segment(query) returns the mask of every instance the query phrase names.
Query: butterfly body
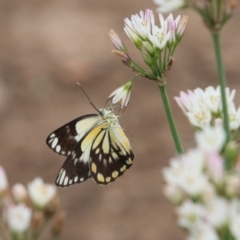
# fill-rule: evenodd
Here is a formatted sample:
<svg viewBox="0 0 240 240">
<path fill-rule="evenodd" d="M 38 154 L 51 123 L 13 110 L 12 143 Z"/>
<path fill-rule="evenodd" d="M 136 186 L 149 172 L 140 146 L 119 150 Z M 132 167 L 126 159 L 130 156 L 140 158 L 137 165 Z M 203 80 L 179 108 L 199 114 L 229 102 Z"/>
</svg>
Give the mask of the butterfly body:
<svg viewBox="0 0 240 240">
<path fill-rule="evenodd" d="M 97 114 L 91 114 L 85 115 L 76 119 L 61 127 L 49 135 L 46 141 L 48 146 L 57 153 L 61 155 L 67 156 L 67 158 L 63 164 L 56 179 L 56 185 L 64 187 L 77 183 L 81 183 L 91 177 L 99 184 L 107 185 L 121 175 L 132 165 L 134 157 L 129 141 L 123 131 L 116 116 L 111 108 L 99 109 Z"/>
</svg>

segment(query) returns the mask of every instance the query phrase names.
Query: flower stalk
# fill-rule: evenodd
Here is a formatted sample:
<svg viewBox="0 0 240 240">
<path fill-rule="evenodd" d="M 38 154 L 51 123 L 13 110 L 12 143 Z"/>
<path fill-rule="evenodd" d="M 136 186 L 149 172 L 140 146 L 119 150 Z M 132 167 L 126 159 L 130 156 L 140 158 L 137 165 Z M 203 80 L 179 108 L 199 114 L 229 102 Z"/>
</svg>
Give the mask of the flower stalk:
<svg viewBox="0 0 240 240">
<path fill-rule="evenodd" d="M 171 109 L 168 99 L 168 98 L 165 85 L 161 85 L 159 84 L 158 86 L 159 88 L 162 99 L 162 100 L 165 110 L 167 118 L 171 132 L 174 142 L 176 149 L 179 155 L 180 155 L 184 154 L 184 150 L 183 150 L 179 136 L 176 125 L 174 119 Z"/>
<path fill-rule="evenodd" d="M 229 124 L 228 112 L 226 96 L 226 91 L 225 93 L 226 85 L 226 77 L 223 63 L 221 50 L 220 37 L 219 33 L 212 33 L 212 37 L 214 46 L 216 60 L 217 66 L 218 79 L 220 87 L 221 93 L 222 106 L 223 116 L 224 128 L 226 132 L 226 142 L 229 142 L 231 137 L 230 129 Z"/>
</svg>

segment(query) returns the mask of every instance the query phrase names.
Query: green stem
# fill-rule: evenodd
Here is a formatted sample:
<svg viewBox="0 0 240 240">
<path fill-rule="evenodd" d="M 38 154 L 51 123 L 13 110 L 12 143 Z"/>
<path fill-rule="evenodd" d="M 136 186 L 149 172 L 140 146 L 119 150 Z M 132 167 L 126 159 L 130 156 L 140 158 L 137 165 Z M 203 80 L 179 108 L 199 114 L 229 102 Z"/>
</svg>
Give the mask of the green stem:
<svg viewBox="0 0 240 240">
<path fill-rule="evenodd" d="M 161 95 L 162 99 L 166 114 L 170 128 L 171 132 L 175 145 L 177 151 L 180 155 L 184 154 L 184 152 L 181 143 L 176 126 L 171 109 L 168 99 L 167 92 L 166 93 L 166 88 L 167 87 L 158 85 Z"/>
<path fill-rule="evenodd" d="M 228 111 L 227 106 L 226 93 L 225 88 L 226 90 L 226 79 L 224 67 L 222 58 L 221 49 L 220 38 L 219 33 L 212 33 L 213 42 L 214 46 L 215 54 L 217 65 L 218 79 L 221 91 L 222 106 L 223 112 L 223 117 L 224 127 L 226 134 L 226 142 L 229 142 L 231 137 L 229 125 Z"/>
</svg>

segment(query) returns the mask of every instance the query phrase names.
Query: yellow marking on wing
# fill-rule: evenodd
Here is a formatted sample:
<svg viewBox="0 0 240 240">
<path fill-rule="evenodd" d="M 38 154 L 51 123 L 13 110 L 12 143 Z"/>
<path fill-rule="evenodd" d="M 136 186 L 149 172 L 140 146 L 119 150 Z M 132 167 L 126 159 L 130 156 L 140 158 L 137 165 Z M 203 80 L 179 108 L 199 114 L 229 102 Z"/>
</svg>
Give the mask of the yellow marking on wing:
<svg viewBox="0 0 240 240">
<path fill-rule="evenodd" d="M 91 171 L 96 174 L 97 170 L 97 167 L 95 163 L 92 163 L 91 166 Z"/>
<path fill-rule="evenodd" d="M 102 129 L 102 125 L 99 126 L 94 128 L 85 136 L 85 137 L 82 142 L 81 147 L 81 149 L 84 153 L 85 149 L 90 145 L 88 144 L 92 144 L 92 143 L 101 130 Z"/>
<path fill-rule="evenodd" d="M 128 164 L 132 164 L 133 162 L 131 158 L 127 158 L 129 159 L 125 162 Z"/>
<path fill-rule="evenodd" d="M 105 181 L 104 176 L 100 173 L 98 173 L 97 176 L 98 181 L 100 182 L 104 182 Z"/>
<path fill-rule="evenodd" d="M 107 154 L 109 153 L 110 148 L 109 143 L 110 145 L 108 137 L 108 131 L 105 135 L 103 142 L 102 147 L 104 153 Z"/>
<path fill-rule="evenodd" d="M 106 180 L 106 182 L 110 182 L 111 181 L 111 177 L 107 177 Z"/>
<path fill-rule="evenodd" d="M 122 129 L 120 127 L 110 131 L 111 141 L 112 139 L 112 145 L 113 145 L 115 149 L 120 148 L 123 153 L 123 155 L 126 155 L 126 152 L 130 153 L 131 148 L 130 143 L 128 139 Z"/>
<path fill-rule="evenodd" d="M 78 134 L 84 133 L 83 132 L 88 130 L 95 124 L 98 119 L 98 118 L 96 115 L 95 117 L 91 117 L 84 119 L 81 120 L 77 122 L 75 127 Z"/>
<path fill-rule="evenodd" d="M 120 170 L 122 172 L 124 172 L 126 169 L 126 165 L 123 165 L 122 169 L 121 167 Z"/>
<path fill-rule="evenodd" d="M 117 159 L 118 161 L 119 157 L 116 152 L 112 152 L 112 156 L 116 161 Z"/>
<path fill-rule="evenodd" d="M 112 176 L 113 178 L 117 178 L 119 174 L 117 171 L 113 171 L 115 172 L 112 172 Z"/>
<path fill-rule="evenodd" d="M 106 167 L 107 165 L 107 160 L 105 159 L 103 159 L 103 163 Z"/>
<path fill-rule="evenodd" d="M 105 132 L 106 131 L 102 131 L 96 138 L 95 140 L 92 148 L 94 149 L 97 148 L 102 140 L 103 136 Z"/>
</svg>

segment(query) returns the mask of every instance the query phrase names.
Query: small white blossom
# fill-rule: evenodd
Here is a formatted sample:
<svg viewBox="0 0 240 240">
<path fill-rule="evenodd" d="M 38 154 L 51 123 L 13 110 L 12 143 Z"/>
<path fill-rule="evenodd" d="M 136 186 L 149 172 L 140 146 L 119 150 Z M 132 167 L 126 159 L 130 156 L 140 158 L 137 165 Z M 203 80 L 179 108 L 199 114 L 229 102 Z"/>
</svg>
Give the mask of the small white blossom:
<svg viewBox="0 0 240 240">
<path fill-rule="evenodd" d="M 168 33 L 165 28 L 159 28 L 159 27 L 155 25 L 153 28 L 152 33 L 153 34 L 149 34 L 149 38 L 154 47 L 161 50 L 166 47 L 165 46 L 170 38 L 171 34 L 170 30 Z"/>
<path fill-rule="evenodd" d="M 230 224 L 229 222 L 230 229 L 233 235 L 237 240 L 240 239 L 240 203 L 239 199 L 236 198 L 231 201 L 230 210 Z"/>
<path fill-rule="evenodd" d="M 125 20 L 125 27 L 124 29 L 126 33 L 129 33 L 129 30 L 135 32 L 135 34 L 142 38 L 143 40 L 147 39 L 150 32 L 152 32 L 152 29 L 154 25 L 155 20 L 154 19 L 154 15 L 152 11 L 148 9 L 144 12 L 142 11 L 141 10 L 139 15 L 137 14 L 131 16 L 131 20 L 127 18 Z"/>
<path fill-rule="evenodd" d="M 21 233 L 25 232 L 29 227 L 30 225 L 32 213 L 32 210 L 24 205 L 22 204 L 18 204 L 20 205 L 10 205 L 7 210 L 6 215 L 6 220 L 9 228 L 12 232 Z"/>
<path fill-rule="evenodd" d="M 5 171 L 4 171 L 3 167 L 0 166 L 0 196 L 1 194 L 1 193 L 5 191 L 8 187 L 8 183 Z"/>
<path fill-rule="evenodd" d="M 228 201 L 223 198 L 217 197 L 215 199 L 206 203 L 207 215 L 207 219 L 214 227 L 219 228 L 226 225 L 229 219 L 229 209 L 228 205 L 229 205 Z"/>
<path fill-rule="evenodd" d="M 128 82 L 114 91 L 115 92 L 112 92 L 108 98 L 108 99 L 112 99 L 112 104 L 115 104 L 119 102 L 121 103 L 121 109 L 127 107 L 128 103 L 129 103 L 131 91 L 132 83 L 131 81 L 129 82 Z"/>
<path fill-rule="evenodd" d="M 216 125 L 212 127 L 210 126 L 206 126 L 202 131 L 198 132 L 196 132 L 195 137 L 198 145 L 200 149 L 207 152 L 211 151 L 215 151 L 219 152 L 222 148 L 224 144 L 226 139 L 226 135 L 222 125 L 220 124 L 216 124 Z"/>
<path fill-rule="evenodd" d="M 240 178 L 239 174 L 236 173 L 232 174 L 234 173 L 227 175 L 225 179 L 225 192 L 227 196 L 232 198 L 233 197 L 239 197 L 240 195 Z"/>
<path fill-rule="evenodd" d="M 235 105 L 233 104 L 235 103 L 232 103 L 228 105 L 228 114 L 230 129 L 233 130 L 237 130 L 239 128 L 240 124 L 240 108 L 236 109 Z"/>
<path fill-rule="evenodd" d="M 222 117 L 222 106 L 220 88 L 214 88 L 210 86 L 203 90 L 198 88 L 192 91 L 188 90 L 187 93 L 181 91 L 179 97 L 174 97 L 177 103 L 184 113 L 188 118 L 190 122 L 193 126 L 203 128 L 209 125 L 214 121 L 219 118 Z M 229 110 L 230 130 L 236 130 L 240 125 L 240 109 L 236 110 L 233 100 L 235 95 L 235 90 L 231 91 L 227 88 L 225 89 L 227 104 Z"/>
<path fill-rule="evenodd" d="M 179 218 L 178 220 L 178 224 L 182 227 L 187 229 L 190 230 L 200 221 L 201 221 L 205 218 L 206 214 L 206 210 L 203 205 L 194 203 L 191 201 L 186 200 L 178 209 L 177 207 L 177 213 Z"/>
<path fill-rule="evenodd" d="M 163 168 L 163 175 L 164 179 L 168 184 L 177 186 L 181 189 L 187 194 L 193 197 L 200 195 L 203 191 L 208 181 L 206 176 L 203 173 L 203 169 L 205 165 L 205 158 L 202 151 L 198 149 L 192 149 L 194 150 L 189 150 L 186 154 L 178 158 L 172 159 L 170 162 L 170 168 Z"/>
<path fill-rule="evenodd" d="M 210 152 L 206 155 L 208 156 L 206 162 L 207 168 L 210 178 L 215 184 L 219 185 L 223 183 L 224 175 L 224 161 L 221 156 L 220 156 L 218 152 L 214 151 Z"/>
<path fill-rule="evenodd" d="M 200 222 L 195 227 L 191 229 L 190 234 L 190 236 L 186 239 L 189 240 L 219 240 L 219 238 L 214 228 L 212 227 L 208 224 L 204 222 Z"/>
<path fill-rule="evenodd" d="M 22 184 L 18 183 L 16 184 L 12 187 L 12 191 L 14 199 L 17 202 L 21 202 L 25 200 L 26 200 L 27 196 L 27 191 L 26 189 Z"/>
<path fill-rule="evenodd" d="M 55 197 L 56 193 L 56 188 L 54 185 L 50 184 L 45 184 L 41 178 L 35 178 L 33 181 L 28 184 L 28 191 L 30 198 L 35 206 L 39 208 L 43 208 Z"/>
<path fill-rule="evenodd" d="M 176 204 L 178 204 L 184 199 L 184 195 L 183 191 L 179 188 L 179 186 L 174 185 L 170 184 L 167 184 L 164 188 L 164 195 L 172 202 Z"/>
<path fill-rule="evenodd" d="M 159 6 L 157 10 L 158 12 L 163 13 L 171 12 L 181 8 L 185 5 L 185 1 L 183 0 L 154 0 L 154 3 Z"/>
</svg>

